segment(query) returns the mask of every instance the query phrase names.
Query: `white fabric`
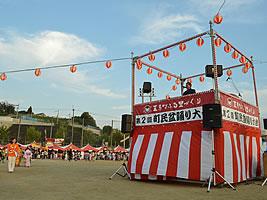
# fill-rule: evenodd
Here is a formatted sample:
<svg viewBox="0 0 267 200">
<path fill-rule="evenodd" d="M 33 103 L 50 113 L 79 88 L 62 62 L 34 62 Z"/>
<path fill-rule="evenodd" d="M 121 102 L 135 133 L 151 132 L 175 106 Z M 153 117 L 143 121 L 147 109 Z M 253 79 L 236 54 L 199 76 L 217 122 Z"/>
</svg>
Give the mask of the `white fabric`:
<svg viewBox="0 0 267 200">
<path fill-rule="evenodd" d="M 202 131 L 201 136 L 201 157 L 200 176 L 200 180 L 207 180 L 209 177 L 211 173 L 212 165 L 212 132 L 210 131 Z"/>
<path fill-rule="evenodd" d="M 231 142 L 230 133 L 226 131 L 224 131 L 224 175 L 225 179 L 231 183 L 233 182 L 233 164 L 232 147 Z"/>
<path fill-rule="evenodd" d="M 136 164 L 140 149 L 141 149 L 141 146 L 143 141 L 144 135 L 138 135 L 137 139 L 134 145 L 132 153 L 131 171 L 131 173 L 135 173 L 136 169 Z"/>
<path fill-rule="evenodd" d="M 183 178 L 187 179 L 188 178 L 189 166 L 189 156 L 190 150 L 191 136 L 192 132 L 190 131 L 183 131 L 182 133 L 180 145 L 179 150 L 177 173 L 176 177 Z"/>
<path fill-rule="evenodd" d="M 237 173 L 238 177 L 238 182 L 240 182 L 241 178 L 241 162 L 238 149 L 237 142 L 237 135 L 235 134 L 233 134 L 234 138 L 234 142 L 236 155 L 237 161 L 237 170 L 238 168 L 237 172 L 238 174 Z"/>
<path fill-rule="evenodd" d="M 15 167 L 16 157 L 14 156 L 9 156 L 8 159 L 8 172 L 14 172 Z"/>
<path fill-rule="evenodd" d="M 155 148 L 156 142 L 157 142 L 158 134 L 151 134 L 148 146 L 144 160 L 142 168 L 142 174 L 149 174 L 149 170 L 150 170 L 151 163 Z"/>
<path fill-rule="evenodd" d="M 244 140 L 245 142 L 244 137 L 244 135 L 240 135 L 240 148 L 241 152 L 242 168 L 242 176 L 243 180 L 246 180 L 246 170 L 245 155 L 245 145 Z"/>
<path fill-rule="evenodd" d="M 250 177 L 250 172 L 249 174 L 250 166 L 250 161 L 249 157 L 250 159 L 249 152 L 249 143 L 250 139 L 249 136 L 246 136 L 246 143 L 247 157 L 247 170 L 246 168 L 247 172 L 247 179 L 251 178 Z"/>
<path fill-rule="evenodd" d="M 257 148 L 256 137 L 252 137 L 252 176 L 253 178 L 256 177 L 257 165 Z"/>
</svg>

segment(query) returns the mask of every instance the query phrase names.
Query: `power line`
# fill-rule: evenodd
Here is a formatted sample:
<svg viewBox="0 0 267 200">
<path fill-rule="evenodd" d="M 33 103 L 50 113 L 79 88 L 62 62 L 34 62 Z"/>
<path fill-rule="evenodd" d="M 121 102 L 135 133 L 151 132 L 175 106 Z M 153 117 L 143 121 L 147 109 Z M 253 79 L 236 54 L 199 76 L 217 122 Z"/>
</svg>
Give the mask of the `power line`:
<svg viewBox="0 0 267 200">
<path fill-rule="evenodd" d="M 22 72 L 33 71 L 37 69 L 49 69 L 62 68 L 66 68 L 74 65 L 77 66 L 83 65 L 90 64 L 102 63 L 110 61 L 118 61 L 129 60 L 132 58 L 128 57 L 123 57 L 121 58 L 106 59 L 102 60 L 88 61 L 76 63 L 65 64 L 59 65 L 55 65 L 44 67 L 29 68 L 17 70 L 13 70 L 5 71 L 0 72 L 0 74 L 4 73 L 6 74 Z"/>
</svg>

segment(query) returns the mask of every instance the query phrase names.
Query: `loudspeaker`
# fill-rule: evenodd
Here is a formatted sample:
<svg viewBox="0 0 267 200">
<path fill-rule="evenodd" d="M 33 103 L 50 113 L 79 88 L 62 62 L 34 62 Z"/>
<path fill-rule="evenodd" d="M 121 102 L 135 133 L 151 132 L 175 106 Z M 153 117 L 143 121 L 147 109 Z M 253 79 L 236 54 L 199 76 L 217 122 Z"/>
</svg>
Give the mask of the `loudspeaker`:
<svg viewBox="0 0 267 200">
<path fill-rule="evenodd" d="M 267 119 L 263 119 L 264 127 L 264 129 L 267 129 Z"/>
<path fill-rule="evenodd" d="M 214 69 L 213 65 L 206 65 L 205 69 L 205 73 L 206 77 L 210 77 L 214 78 Z M 217 71 L 218 77 L 221 77 L 223 74 L 223 70 L 222 65 L 217 65 Z"/>
<path fill-rule="evenodd" d="M 132 115 L 127 114 L 123 114 L 122 116 L 121 125 L 121 132 L 124 133 L 130 133 L 132 128 Z"/>
<path fill-rule="evenodd" d="M 206 128 L 221 128 L 222 126 L 222 111 L 221 104 L 205 104 L 207 105 L 203 105 L 203 127 Z"/>
<path fill-rule="evenodd" d="M 151 93 L 152 83 L 150 82 L 144 82 L 143 85 L 143 93 Z"/>
</svg>

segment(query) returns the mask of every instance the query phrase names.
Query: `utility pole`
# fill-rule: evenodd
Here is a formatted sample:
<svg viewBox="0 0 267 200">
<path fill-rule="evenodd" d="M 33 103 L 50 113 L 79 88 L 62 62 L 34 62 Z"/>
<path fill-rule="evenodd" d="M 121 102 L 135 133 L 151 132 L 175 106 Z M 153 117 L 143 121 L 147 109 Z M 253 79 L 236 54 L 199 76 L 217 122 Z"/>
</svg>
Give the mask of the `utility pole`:
<svg viewBox="0 0 267 200">
<path fill-rule="evenodd" d="M 21 116 L 19 119 L 18 130 L 17 136 L 17 140 L 19 143 L 20 136 L 21 122 Z"/>
<path fill-rule="evenodd" d="M 83 119 L 82 127 L 81 140 L 81 148 L 83 146 L 83 142 L 84 128 L 84 117 Z"/>
<path fill-rule="evenodd" d="M 50 138 L 52 138 L 53 130 L 53 118 L 51 121 L 50 134 Z"/>
<path fill-rule="evenodd" d="M 74 112 L 75 110 L 73 106 L 72 111 L 73 111 L 72 120 L 72 130 L 71 143 L 73 143 L 74 129 Z"/>
<path fill-rule="evenodd" d="M 113 125 L 114 121 L 112 119 L 111 124 L 111 128 L 112 126 L 111 133 L 111 146 L 112 148 L 112 144 L 113 130 Z"/>
</svg>

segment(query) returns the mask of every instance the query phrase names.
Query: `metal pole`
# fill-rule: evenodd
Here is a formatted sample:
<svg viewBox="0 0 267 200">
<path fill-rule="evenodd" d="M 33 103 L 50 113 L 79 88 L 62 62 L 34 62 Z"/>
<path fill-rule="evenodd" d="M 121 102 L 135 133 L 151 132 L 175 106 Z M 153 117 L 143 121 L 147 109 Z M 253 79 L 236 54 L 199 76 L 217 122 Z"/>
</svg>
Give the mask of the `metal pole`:
<svg viewBox="0 0 267 200">
<path fill-rule="evenodd" d="M 81 148 L 83 146 L 83 142 L 84 128 L 84 117 L 83 119 L 82 128 L 81 141 Z"/>
<path fill-rule="evenodd" d="M 251 55 L 251 61 L 252 65 L 251 69 L 252 67 L 252 74 L 254 87 L 254 91 L 256 104 L 257 108 L 259 106 L 258 103 L 258 97 L 257 92 L 256 81 L 255 72 L 255 68 L 253 64 L 253 58 Z"/>
<path fill-rule="evenodd" d="M 73 143 L 74 129 L 74 112 L 75 110 L 73 106 L 72 112 L 73 110 L 72 123 L 72 130 L 71 143 Z"/>
<path fill-rule="evenodd" d="M 214 41 L 215 35 L 214 31 L 212 27 L 213 24 L 211 20 L 209 23 L 210 23 L 210 31 L 211 43 L 212 53 L 212 57 L 214 72 L 214 85 L 215 99 L 215 103 L 219 103 L 220 100 L 219 99 L 218 82 L 218 74 L 216 60 L 216 51 Z"/>
<path fill-rule="evenodd" d="M 21 116 L 19 119 L 18 130 L 17 136 L 17 140 L 19 143 L 20 136 L 21 122 Z"/>
<path fill-rule="evenodd" d="M 134 106 L 135 104 L 135 61 L 136 61 L 134 57 L 133 58 L 134 53 L 132 51 L 131 55 L 132 61 L 132 84 L 131 82 L 132 86 L 132 92 L 131 90 L 132 94 L 131 93 L 132 97 L 131 106 L 131 112 L 133 117 Z"/>
</svg>

